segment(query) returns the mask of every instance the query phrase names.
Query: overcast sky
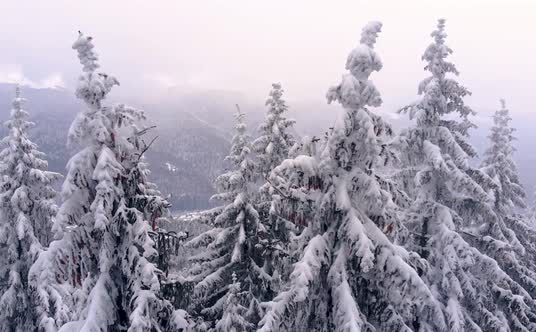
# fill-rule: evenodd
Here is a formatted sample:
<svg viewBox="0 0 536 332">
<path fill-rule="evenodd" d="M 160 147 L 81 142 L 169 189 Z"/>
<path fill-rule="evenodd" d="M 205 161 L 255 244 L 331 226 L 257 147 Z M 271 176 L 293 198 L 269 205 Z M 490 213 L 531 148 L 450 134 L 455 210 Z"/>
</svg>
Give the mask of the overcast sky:
<svg viewBox="0 0 536 332">
<path fill-rule="evenodd" d="M 71 47 L 79 29 L 94 37 L 97 51 L 101 57 L 102 70 L 116 76 L 122 84 L 114 93 L 124 96 L 139 96 L 141 92 L 158 91 L 174 85 L 186 89 L 217 89 L 241 91 L 256 98 L 266 95 L 273 80 L 283 82 L 289 100 L 323 100 L 328 87 L 337 83 L 343 73 L 347 54 L 358 43 L 361 28 L 368 20 L 380 20 L 384 25 L 376 48 L 384 63 L 382 71 L 372 76 L 383 96 L 385 109 L 393 109 L 414 99 L 418 82 L 425 76 L 421 55 L 431 40 L 430 35 L 439 17 L 447 18 L 448 43 L 454 50 L 453 59 L 461 73 L 460 80 L 473 91 L 472 104 L 477 109 L 492 109 L 498 106 L 498 98 L 505 97 L 514 113 L 533 112 L 536 108 L 534 93 L 536 86 L 536 1 L 503 0 L 461 1 L 354 1 L 242 0 L 208 1 L 197 0 L 143 1 L 130 0 L 54 1 L 0 0 L 0 46 L 0 81 L 21 81 L 38 86 L 63 85 L 70 90 L 81 68 Z"/>
</svg>

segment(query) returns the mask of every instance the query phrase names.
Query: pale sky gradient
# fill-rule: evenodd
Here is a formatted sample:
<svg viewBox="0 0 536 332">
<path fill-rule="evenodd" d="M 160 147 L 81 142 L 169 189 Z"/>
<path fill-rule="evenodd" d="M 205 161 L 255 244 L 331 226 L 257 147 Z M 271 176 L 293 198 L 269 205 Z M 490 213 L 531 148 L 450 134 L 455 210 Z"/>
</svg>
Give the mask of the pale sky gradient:
<svg viewBox="0 0 536 332">
<path fill-rule="evenodd" d="M 385 63 L 382 71 L 372 76 L 383 96 L 385 109 L 394 109 L 415 99 L 417 83 L 425 76 L 421 55 L 431 40 L 430 35 L 439 17 L 447 18 L 448 44 L 455 50 L 452 58 L 461 72 L 460 80 L 475 93 L 469 102 L 477 109 L 495 109 L 499 98 L 505 97 L 513 113 L 533 112 L 536 107 L 534 92 L 536 85 L 536 1 L 494 0 L 425 1 L 411 0 L 400 1 L 228 0 L 222 1 L 184 0 L 126 1 L 110 0 L 74 1 L 0 0 L 1 33 L 0 81 L 23 81 L 36 86 L 63 85 L 71 89 L 80 69 L 75 52 L 70 48 L 78 29 L 94 37 L 97 51 L 101 56 L 102 70 L 116 76 L 122 84 L 114 93 L 132 97 L 174 86 L 189 88 L 237 90 L 257 98 L 266 95 L 272 81 L 282 81 L 289 100 L 323 100 L 327 87 L 337 83 L 343 73 L 347 54 L 358 43 L 361 28 L 368 20 L 380 20 L 384 25 L 376 48 Z"/>
</svg>

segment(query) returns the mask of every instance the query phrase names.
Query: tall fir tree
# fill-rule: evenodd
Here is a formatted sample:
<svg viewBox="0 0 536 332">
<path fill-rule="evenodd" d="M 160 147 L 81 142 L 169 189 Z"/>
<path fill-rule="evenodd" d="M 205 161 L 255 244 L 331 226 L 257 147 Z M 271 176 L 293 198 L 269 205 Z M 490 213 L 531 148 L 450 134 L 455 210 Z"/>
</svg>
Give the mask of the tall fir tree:
<svg viewBox="0 0 536 332">
<path fill-rule="evenodd" d="M 251 324 L 244 318 L 246 315 L 247 309 L 240 304 L 240 297 L 241 287 L 238 281 L 235 272 L 232 275 L 232 283 L 229 287 L 229 291 L 225 297 L 225 306 L 222 317 L 217 323 L 216 326 L 215 331 L 220 332 L 239 332 L 251 330 L 252 328 Z"/>
<path fill-rule="evenodd" d="M 231 170 L 219 176 L 215 182 L 220 192 L 212 198 L 224 202 L 225 206 L 213 222 L 214 228 L 203 233 L 189 241 L 187 245 L 194 247 L 206 247 L 203 251 L 190 259 L 194 264 L 190 272 L 195 281 L 194 294 L 191 306 L 192 311 L 201 315 L 207 323 L 213 327 L 222 319 L 226 303 L 227 295 L 231 290 L 233 272 L 241 282 L 243 293 L 241 301 L 251 309 L 246 318 L 254 323 L 260 314 L 256 304 L 258 298 L 270 284 L 270 277 L 264 273 L 257 249 L 259 226 L 259 216 L 254 206 L 255 196 L 257 188 L 255 181 L 255 165 L 250 156 L 251 152 L 250 139 L 246 132 L 246 125 L 244 121 L 244 114 L 238 109 L 236 116 L 237 123 L 235 127 L 236 133 L 233 138 L 230 153 L 226 158 L 231 166 Z"/>
<path fill-rule="evenodd" d="M 288 111 L 288 107 L 283 97 L 284 91 L 280 83 L 273 83 L 272 88 L 266 101 L 267 111 L 264 122 L 258 127 L 259 137 L 253 141 L 253 149 L 258 155 L 258 170 L 263 176 L 267 177 L 272 170 L 288 157 L 290 148 L 295 144 L 295 140 L 291 130 L 296 121 L 285 118 Z"/>
<path fill-rule="evenodd" d="M 54 182 L 60 178 L 59 174 L 47 171 L 48 164 L 43 153 L 39 151 L 37 145 L 30 140 L 28 130 L 35 125 L 29 119 L 29 113 L 23 109 L 24 99 L 20 94 L 20 87 L 17 86 L 9 120 L 4 123 L 10 133 L 1 141 L 4 148 L 0 153 L 0 255 L 0 314 L 0 331 L 32 331 L 39 314 L 34 308 L 37 295 L 35 289 L 28 285 L 29 269 L 42 251 L 49 243 L 53 219 L 58 210 L 54 200 L 56 193 L 53 188 Z"/>
<path fill-rule="evenodd" d="M 420 100 L 402 110 L 409 113 L 411 119 L 416 119 L 416 125 L 402 132 L 399 138 L 401 145 L 403 166 L 395 176 L 414 200 L 405 219 L 411 236 L 406 247 L 419 253 L 428 262 L 420 273 L 444 308 L 448 331 L 531 331 L 535 329 L 534 302 L 529 293 L 523 286 L 533 284 L 533 278 L 530 273 L 523 276 L 527 278 L 522 284 L 501 267 L 509 265 L 519 265 L 512 246 L 516 236 L 492 210 L 492 201 L 486 190 L 494 187 L 493 180 L 483 172 L 470 167 L 468 158 L 477 155 L 474 149 L 468 142 L 468 131 L 473 126 L 468 117 L 475 113 L 462 100 L 471 92 L 447 75 L 459 75 L 455 65 L 445 60 L 452 51 L 446 44 L 445 20 L 439 19 L 437 28 L 432 34 L 434 41 L 425 51 L 423 59 L 427 63 L 425 68 L 431 75 L 419 84 Z"/>
<path fill-rule="evenodd" d="M 258 129 L 260 136 L 252 142 L 253 149 L 257 156 L 257 173 L 260 173 L 262 183 L 256 205 L 261 225 L 258 246 L 264 259 L 263 270 L 272 280 L 271 285 L 264 296 L 263 300 L 271 299 L 279 288 L 282 274 L 284 274 L 284 270 L 289 268 L 286 256 L 290 233 L 295 227 L 285 219 L 280 217 L 277 212 L 277 202 L 272 198 L 276 193 L 268 181 L 268 177 L 272 170 L 288 157 L 291 149 L 296 144 L 292 131 L 295 120 L 285 118 L 288 108 L 283 96 L 284 91 L 280 83 L 274 83 L 265 104 L 268 108 L 265 119 Z"/>
<path fill-rule="evenodd" d="M 35 287 L 40 291 L 42 301 L 39 307 L 41 311 L 40 330 L 53 331 L 65 324 L 62 331 L 127 331 L 131 332 L 152 331 L 170 331 L 174 329 L 171 304 L 160 297 L 159 271 L 151 261 L 156 255 L 154 244 L 148 234 L 150 226 L 146 217 L 152 208 L 147 190 L 144 166 L 139 162 L 148 147 L 143 138 L 148 129 L 138 127 L 146 118 L 142 111 L 124 105 L 104 106 L 103 101 L 113 86 L 119 83 L 114 77 L 96 71 L 99 67 L 91 38 L 81 34 L 73 45 L 83 67 L 75 95 L 84 102 L 87 108 L 77 116 L 71 126 L 68 137 L 70 144 L 78 144 L 82 149 L 69 160 L 67 174 L 62 190 L 62 201 L 54 228 L 58 240 L 54 241 L 45 255 L 41 255 L 32 269 Z M 65 298 L 65 288 L 69 292 Z"/>
<path fill-rule="evenodd" d="M 536 231 L 530 221 L 519 212 L 526 207 L 525 199 L 526 195 L 523 187 L 520 182 L 516 164 L 513 159 L 513 155 L 516 150 L 513 145 L 515 129 L 511 127 L 510 123 L 512 119 L 506 106 L 505 101 L 501 99 L 501 107 L 493 116 L 494 124 L 491 130 L 490 140 L 491 144 L 485 153 L 485 157 L 480 168 L 494 181 L 494 186 L 488 188 L 493 197 L 493 208 L 499 220 L 499 224 L 509 241 L 510 251 L 505 251 L 503 242 L 484 240 L 486 246 L 481 250 L 490 256 L 496 258 L 501 267 L 530 292 L 532 296 L 536 299 Z"/>
<path fill-rule="evenodd" d="M 272 183 L 280 192 L 289 209 L 304 211 L 306 226 L 298 240 L 303 243 L 299 261 L 294 266 L 288 285 L 267 305 L 267 312 L 261 322 L 261 331 L 412 331 L 415 321 L 419 321 L 424 330 L 441 331 L 446 327 L 441 314 L 441 308 L 412 265 L 419 265 L 420 261 L 417 255 L 396 244 L 401 225 L 397 217 L 398 208 L 393 201 L 395 187 L 378 173 L 378 169 L 391 162 L 392 154 L 386 143 L 392 133 L 390 126 L 366 106 L 379 106 L 381 102 L 380 94 L 369 78 L 370 73 L 382 69 L 382 62 L 373 47 L 382 25 L 378 22 L 370 22 L 363 28 L 360 45 L 351 52 L 346 63 L 346 68 L 350 73 L 344 75 L 340 84 L 329 89 L 327 101 L 339 101 L 344 108 L 343 115 L 333 128 L 321 150 L 311 156 L 304 154 L 284 161 L 271 175 Z"/>
<path fill-rule="evenodd" d="M 494 201 L 494 207 L 497 212 L 501 214 L 506 215 L 513 213 L 516 208 L 521 209 L 526 207 L 525 201 L 526 195 L 524 190 L 520 182 L 517 167 L 513 159 L 513 153 L 516 151 L 512 144 L 515 139 L 514 133 L 515 129 L 510 126 L 511 118 L 505 104 L 505 100 L 501 99 L 501 109 L 497 110 L 492 118 L 494 123 L 489 137 L 492 145 L 486 150 L 484 159 L 481 166 L 484 172 L 496 182 L 496 186 L 493 191 Z"/>
</svg>

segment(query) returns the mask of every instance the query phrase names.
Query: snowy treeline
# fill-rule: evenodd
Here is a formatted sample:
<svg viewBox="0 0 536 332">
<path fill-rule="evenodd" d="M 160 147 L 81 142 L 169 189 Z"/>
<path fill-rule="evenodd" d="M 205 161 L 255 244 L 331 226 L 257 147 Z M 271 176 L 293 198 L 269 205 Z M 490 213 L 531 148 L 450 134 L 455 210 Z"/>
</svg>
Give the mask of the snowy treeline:
<svg viewBox="0 0 536 332">
<path fill-rule="evenodd" d="M 82 67 L 75 94 L 85 105 L 71 125 L 67 142 L 78 150 L 69 161 L 60 194 L 53 189 L 62 175 L 47 171 L 46 157 L 30 139 L 32 124 L 17 86 L 10 118 L 5 124 L 9 131 L 0 153 L 0 331 L 85 332 L 124 331 L 134 332 L 199 331 L 415 331 L 536 331 L 536 205 L 528 203 L 513 160 L 515 133 L 504 99 L 494 116 L 489 145 L 478 168 L 469 161 L 478 156 L 470 143 L 471 117 L 476 113 L 463 100 L 471 92 L 456 80 L 459 72 L 448 56 L 453 52 L 446 44 L 445 20 L 440 20 L 431 35 L 432 41 L 423 54 L 426 76 L 418 85 L 419 98 L 399 111 L 411 118 L 411 125 L 398 133 L 372 109 L 382 104 L 381 93 L 370 78 L 383 67 L 375 47 L 383 24 L 373 21 L 364 26 L 358 46 L 349 53 L 340 83 L 327 90 L 327 103 L 337 102 L 344 108 L 334 126 L 318 137 L 296 137 L 281 84 L 274 82 L 266 103 L 266 118 L 257 130 L 248 130 L 246 116 L 237 106 L 235 131 L 227 161 L 228 169 L 216 179 L 217 194 L 212 197 L 221 206 L 192 218 L 206 225 L 200 235 L 169 231 L 165 227 L 182 228 L 169 212 L 170 204 L 153 183 L 144 156 L 155 137 L 143 111 L 123 104 L 107 105 L 106 96 L 119 81 L 111 75 L 101 72 L 92 38 L 81 34 L 73 45 Z M 172 255 L 189 252 L 187 268 L 172 266 Z"/>
</svg>

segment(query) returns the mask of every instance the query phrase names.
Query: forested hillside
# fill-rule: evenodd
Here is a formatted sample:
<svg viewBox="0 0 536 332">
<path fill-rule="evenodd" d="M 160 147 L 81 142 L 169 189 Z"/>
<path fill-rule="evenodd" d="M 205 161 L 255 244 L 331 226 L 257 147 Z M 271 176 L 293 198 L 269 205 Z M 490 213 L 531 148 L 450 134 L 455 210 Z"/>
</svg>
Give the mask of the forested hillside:
<svg viewBox="0 0 536 332">
<path fill-rule="evenodd" d="M 263 103 L 226 90 L 185 92 L 170 88 L 162 99 L 131 105 L 113 95 L 121 81 L 98 55 L 94 38 L 79 31 L 72 45 L 72 55 L 80 60 L 75 90 L 31 88 L 23 85 L 0 84 L 0 108 L 4 108 L 0 158 L 0 332 L 250 332 L 310 331 L 363 332 L 485 332 L 536 331 L 536 212 L 533 133 L 530 117 L 518 118 L 503 96 L 493 96 L 497 108 L 485 112 L 470 104 L 471 88 L 463 83 L 463 69 L 456 66 L 451 48 L 446 19 L 438 19 L 420 57 L 423 65 L 422 78 L 415 81 L 394 74 L 382 60 L 382 51 L 383 23 L 374 20 L 363 25 L 334 85 L 326 84 L 325 102 L 317 106 L 293 101 L 280 81 L 268 86 Z M 385 94 L 374 78 L 385 71 L 415 87 L 416 94 L 395 110 L 383 109 Z"/>
</svg>

